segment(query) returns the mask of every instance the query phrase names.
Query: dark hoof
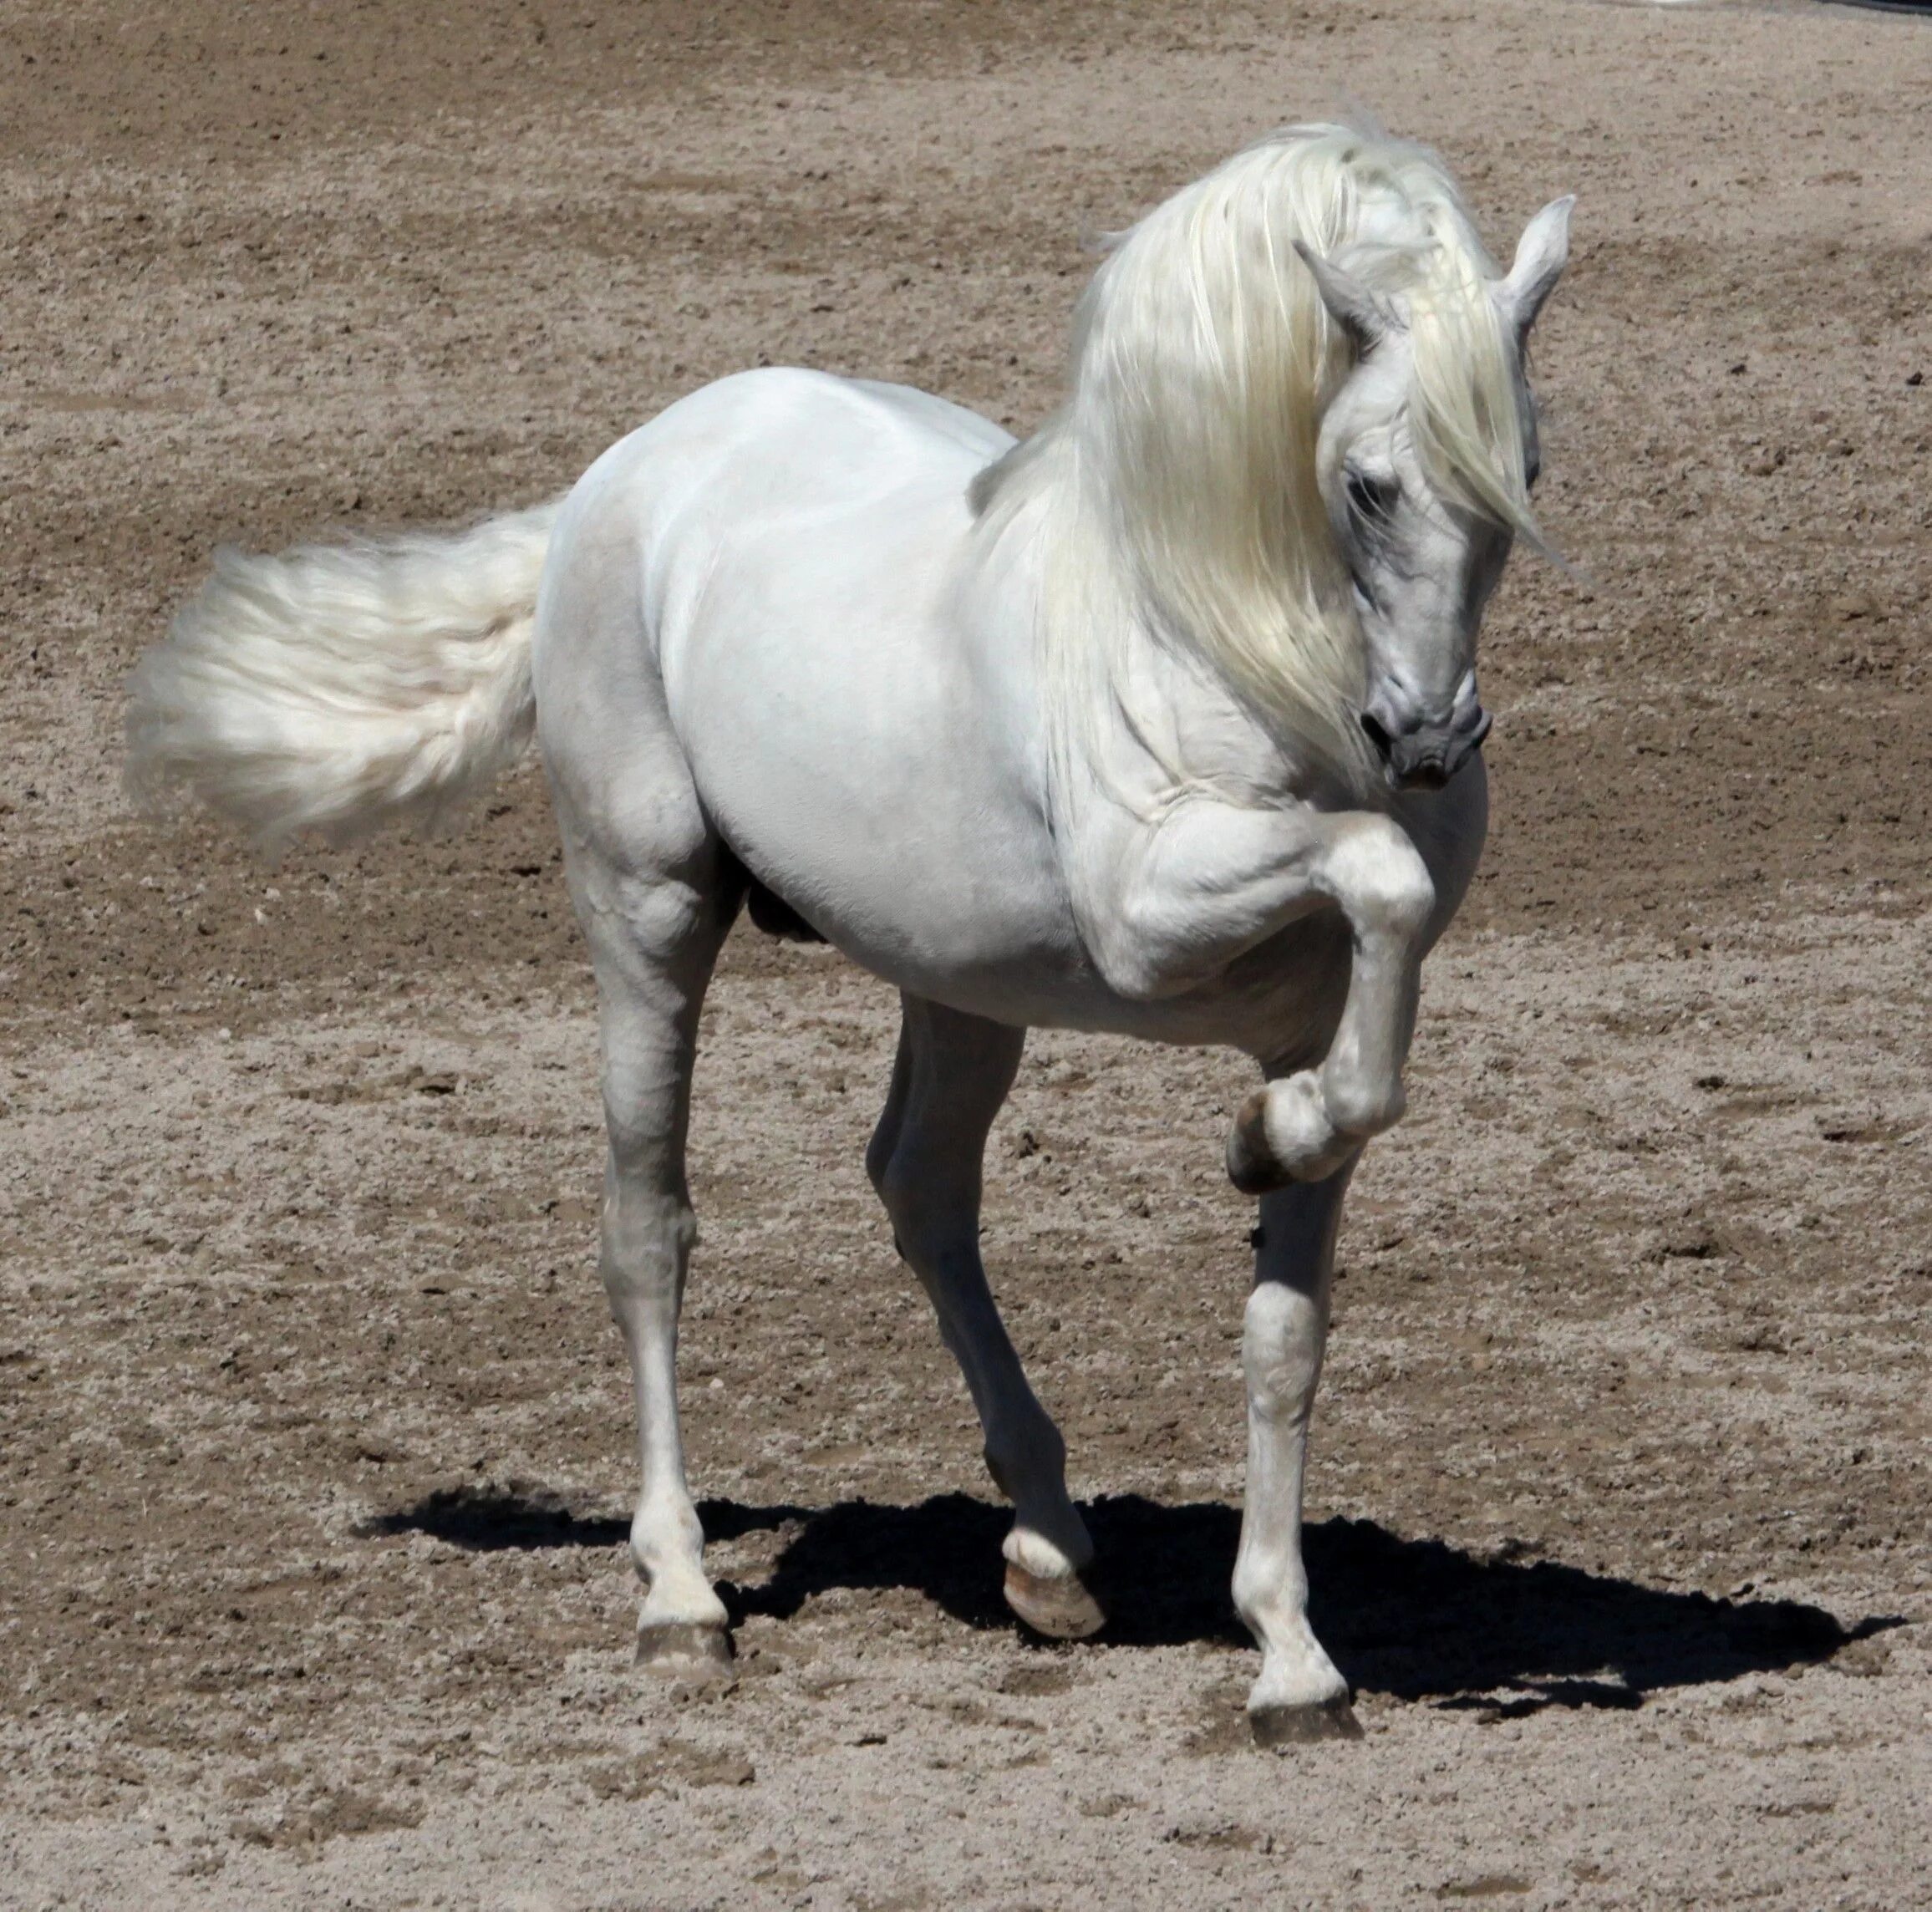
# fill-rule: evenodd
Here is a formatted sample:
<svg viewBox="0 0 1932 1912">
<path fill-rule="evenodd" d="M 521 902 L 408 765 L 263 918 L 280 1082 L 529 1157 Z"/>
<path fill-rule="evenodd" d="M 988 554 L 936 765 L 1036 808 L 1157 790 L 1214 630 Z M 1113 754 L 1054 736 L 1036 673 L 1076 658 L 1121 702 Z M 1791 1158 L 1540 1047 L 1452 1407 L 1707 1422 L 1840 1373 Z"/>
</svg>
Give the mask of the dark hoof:
<svg viewBox="0 0 1932 1912">
<path fill-rule="evenodd" d="M 698 1623 L 668 1623 L 640 1625 L 637 1637 L 635 1664 L 675 1678 L 730 1678 L 734 1654 L 729 1634 L 723 1626 Z"/>
<path fill-rule="evenodd" d="M 1259 1196 L 1287 1186 L 1292 1178 L 1274 1159 L 1265 1131 L 1266 1091 L 1257 1091 L 1248 1098 L 1238 1111 L 1226 1146 L 1226 1166 L 1229 1179 L 1237 1190 L 1245 1195 Z"/>
<path fill-rule="evenodd" d="M 1053 1640 L 1074 1640 L 1089 1637 L 1106 1625 L 1106 1613 L 1077 1575 L 1054 1578 L 1040 1577 L 1009 1562 L 1006 1566 L 1004 1594 L 1010 1609 L 1034 1631 Z"/>
<path fill-rule="evenodd" d="M 1248 1719 L 1256 1745 L 1271 1749 L 1326 1740 L 1360 1740 L 1365 1734 L 1350 1702 L 1345 1698 L 1321 1704 L 1292 1706 L 1272 1706 L 1250 1711 Z"/>
</svg>

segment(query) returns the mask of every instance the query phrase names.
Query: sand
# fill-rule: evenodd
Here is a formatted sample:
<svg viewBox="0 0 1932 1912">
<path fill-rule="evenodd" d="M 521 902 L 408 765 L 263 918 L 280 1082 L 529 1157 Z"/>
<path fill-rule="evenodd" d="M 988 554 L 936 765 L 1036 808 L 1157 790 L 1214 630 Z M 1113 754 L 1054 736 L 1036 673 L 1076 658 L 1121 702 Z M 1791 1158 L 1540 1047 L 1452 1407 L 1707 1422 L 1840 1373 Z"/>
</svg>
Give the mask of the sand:
<svg viewBox="0 0 1932 1912">
<path fill-rule="evenodd" d="M 0 15 L 0 428 L 5 434 L 0 1222 L 0 1905 L 653 1907 L 1915 1906 L 1932 1901 L 1932 1420 L 1928 597 L 1932 592 L 1932 20 L 1814 5 L 1664 9 L 1518 0 L 1208 7 L 1032 4 L 227 6 Z M 1087 245 L 1271 124 L 1355 102 L 1446 153 L 1499 252 L 1548 197 L 1579 194 L 1574 263 L 1538 331 L 1548 526 L 1573 572 L 1518 559 L 1483 639 L 1496 827 L 1480 882 L 1428 975 L 1407 1121 L 1357 1177 L 1309 1490 L 1317 1625 L 1359 1690 L 1364 1740 L 1266 1754 L 1248 1743 L 1239 1703 L 1254 1662 L 1228 1600 L 1244 1438 L 1236 1354 L 1251 1215 L 1218 1167 L 1243 1062 L 1042 1033 L 991 1145 L 987 1255 L 1101 1540 L 1115 1620 L 1077 1648 L 1029 1641 L 999 1603 L 998 1508 L 964 1398 L 862 1176 L 895 1026 L 891 994 L 834 955 L 735 934 L 708 1010 L 693 1154 L 703 1229 L 683 1352 L 691 1462 L 741 1650 L 733 1686 L 669 1687 L 630 1668 L 628 1390 L 592 1262 L 600 1153 L 590 990 L 534 765 L 460 836 L 257 865 L 202 823 L 140 824 L 118 791 L 120 680 L 217 544 L 453 520 L 544 497 L 671 397 L 745 364 L 796 362 L 924 384 L 1024 430 L 1053 404 Z"/>
</svg>

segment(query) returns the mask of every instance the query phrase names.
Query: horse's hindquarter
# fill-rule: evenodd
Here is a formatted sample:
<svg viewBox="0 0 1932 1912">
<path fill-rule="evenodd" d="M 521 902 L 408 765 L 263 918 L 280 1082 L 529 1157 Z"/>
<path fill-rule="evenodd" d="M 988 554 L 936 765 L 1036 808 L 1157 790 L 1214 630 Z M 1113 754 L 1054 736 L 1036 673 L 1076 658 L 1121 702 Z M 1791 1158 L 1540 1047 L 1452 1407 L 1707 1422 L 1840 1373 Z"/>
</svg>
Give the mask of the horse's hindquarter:
<svg viewBox="0 0 1932 1912">
<path fill-rule="evenodd" d="M 768 372 L 724 381 L 674 406 L 593 469 L 566 521 L 575 541 L 559 569 L 608 540 L 589 520 L 629 526 L 637 557 L 629 655 L 608 655 L 609 640 L 560 628 L 543 633 L 539 709 L 560 675 L 592 684 L 600 708 L 581 720 L 609 729 L 644 659 L 705 816 L 753 873 L 855 959 L 898 984 L 992 1014 L 1069 960 L 1071 933 L 1040 798 L 1030 633 L 1020 582 L 969 567 L 967 484 L 1009 440 L 985 422 L 923 394 L 801 373 Z M 634 730 L 640 754 L 663 744 L 641 714 Z M 575 750 L 544 720 L 546 754 Z M 1024 1020 L 1030 1004 L 1014 1002 L 1006 1020 Z"/>
</svg>

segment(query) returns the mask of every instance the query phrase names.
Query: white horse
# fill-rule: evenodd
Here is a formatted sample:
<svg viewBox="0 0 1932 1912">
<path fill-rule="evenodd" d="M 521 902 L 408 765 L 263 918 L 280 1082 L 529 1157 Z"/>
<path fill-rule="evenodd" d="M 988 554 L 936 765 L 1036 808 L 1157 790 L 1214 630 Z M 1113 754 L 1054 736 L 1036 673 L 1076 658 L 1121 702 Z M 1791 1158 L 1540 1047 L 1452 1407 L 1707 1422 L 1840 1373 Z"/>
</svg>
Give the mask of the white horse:
<svg viewBox="0 0 1932 1912">
<path fill-rule="evenodd" d="M 977 1244 L 984 1144 L 1034 1024 L 1244 1050 L 1264 1072 L 1227 1147 L 1234 1183 L 1262 1198 L 1243 1357 L 1250 1403 L 1247 1502 L 1233 1592 L 1263 1654 L 1248 1707 L 1263 1742 L 1355 1730 L 1346 1683 L 1309 1627 L 1299 1535 L 1304 1457 L 1344 1188 L 1365 1140 L 1400 1117 L 1421 960 L 1463 898 L 1486 831 L 1475 646 L 1483 606 L 1529 516 L 1537 450 L 1523 343 L 1566 258 L 1569 201 L 1540 212 L 1498 276 L 1437 159 L 1377 133 L 1312 125 L 1265 140 L 1177 195 L 1115 243 L 1080 308 L 1069 402 L 1024 444 L 935 396 L 783 369 L 730 377 L 680 401 L 604 454 L 562 502 L 457 533 L 218 560 L 214 578 L 135 673 L 129 730 L 136 792 L 182 784 L 269 843 L 306 830 L 339 841 L 395 818 L 431 819 L 475 793 L 538 732 L 598 987 L 608 1147 L 602 1274 L 634 1372 L 643 1482 L 630 1539 L 643 1583 L 639 1658 L 675 1666 L 729 1657 L 725 1611 L 707 1578 L 680 1447 L 674 1350 L 694 1225 L 683 1157 L 699 1011 L 719 950 L 742 903 L 765 928 L 826 939 L 902 992 L 900 1048 L 867 1168 L 979 1410 L 989 1472 L 1016 1510 L 1004 1548 L 1009 1604 L 1040 1633 L 1075 1638 L 1103 1623 L 1083 1578 L 1093 1547 L 1064 1482 L 1064 1442 L 1030 1388 L 994 1303 Z"/>
</svg>

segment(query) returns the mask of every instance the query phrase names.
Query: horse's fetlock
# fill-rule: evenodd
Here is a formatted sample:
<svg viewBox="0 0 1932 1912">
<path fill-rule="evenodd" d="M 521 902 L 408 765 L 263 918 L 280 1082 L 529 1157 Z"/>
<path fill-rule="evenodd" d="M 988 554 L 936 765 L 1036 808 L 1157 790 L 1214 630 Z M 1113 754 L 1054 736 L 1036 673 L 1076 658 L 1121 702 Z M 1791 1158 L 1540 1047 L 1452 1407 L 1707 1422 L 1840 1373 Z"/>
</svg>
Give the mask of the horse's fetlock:
<svg viewBox="0 0 1932 1912">
<path fill-rule="evenodd" d="M 989 1475 L 1003 1495 L 1017 1504 L 1040 1484 L 1063 1482 L 1066 1455 L 1065 1441 L 1051 1419 L 1042 1411 L 1037 1419 L 1021 1428 L 1003 1428 L 997 1437 L 989 1437 L 983 1447 L 983 1457 Z"/>
<path fill-rule="evenodd" d="M 637 1508 L 630 1529 L 629 1545 L 633 1564 L 640 1578 L 649 1586 L 667 1576 L 699 1569 L 704 1538 L 699 1516 L 687 1500 L 645 1500 Z"/>
<path fill-rule="evenodd" d="M 1270 1632 L 1279 1630 L 1284 1620 L 1291 1626 L 1300 1616 L 1306 1598 L 1305 1579 L 1299 1576 L 1287 1563 L 1267 1552 L 1256 1550 L 1238 1556 L 1231 1589 L 1236 1610 L 1257 1640 L 1265 1644 Z"/>
</svg>

